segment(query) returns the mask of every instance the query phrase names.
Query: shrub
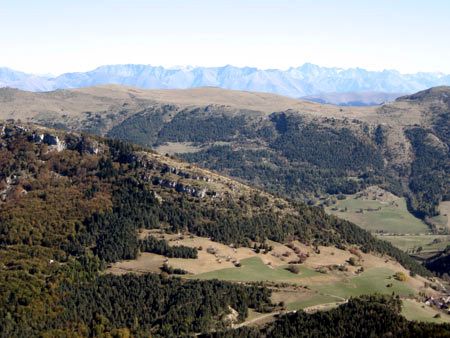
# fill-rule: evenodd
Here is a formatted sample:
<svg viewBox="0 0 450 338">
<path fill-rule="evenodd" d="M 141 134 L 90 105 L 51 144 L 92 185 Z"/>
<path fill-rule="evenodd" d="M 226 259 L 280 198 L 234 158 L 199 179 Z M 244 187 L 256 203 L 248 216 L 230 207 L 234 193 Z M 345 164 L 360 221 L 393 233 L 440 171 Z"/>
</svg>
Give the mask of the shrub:
<svg viewBox="0 0 450 338">
<path fill-rule="evenodd" d="M 298 274 L 300 272 L 300 268 L 296 265 L 291 265 L 293 264 L 289 265 L 286 269 L 287 270 L 291 272 L 291 273 Z"/>
<path fill-rule="evenodd" d="M 407 280 L 407 275 L 405 273 L 401 272 L 398 272 L 394 274 L 394 278 L 399 281 L 402 281 L 403 282 Z"/>
<path fill-rule="evenodd" d="M 350 257 L 348 261 L 349 264 L 353 266 L 356 266 L 357 265 L 357 261 L 355 257 Z"/>
</svg>

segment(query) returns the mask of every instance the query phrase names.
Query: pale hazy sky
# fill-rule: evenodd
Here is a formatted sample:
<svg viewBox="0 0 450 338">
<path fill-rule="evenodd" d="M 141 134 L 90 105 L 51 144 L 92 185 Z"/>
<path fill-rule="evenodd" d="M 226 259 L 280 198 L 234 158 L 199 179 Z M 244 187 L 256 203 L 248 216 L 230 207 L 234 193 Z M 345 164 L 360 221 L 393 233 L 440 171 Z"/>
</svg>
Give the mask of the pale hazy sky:
<svg viewBox="0 0 450 338">
<path fill-rule="evenodd" d="M 104 64 L 135 63 L 170 66 L 181 65 L 220 66 L 228 64 L 264 68 L 286 68 L 310 62 L 323 66 L 352 67 L 363 67 L 371 70 L 396 69 L 402 72 L 435 71 L 450 73 L 450 0 L 272 0 L 240 0 L 197 1 L 147 0 L 0 0 L 0 65 L 29 72 L 58 74 L 62 72 L 89 70 Z"/>
</svg>

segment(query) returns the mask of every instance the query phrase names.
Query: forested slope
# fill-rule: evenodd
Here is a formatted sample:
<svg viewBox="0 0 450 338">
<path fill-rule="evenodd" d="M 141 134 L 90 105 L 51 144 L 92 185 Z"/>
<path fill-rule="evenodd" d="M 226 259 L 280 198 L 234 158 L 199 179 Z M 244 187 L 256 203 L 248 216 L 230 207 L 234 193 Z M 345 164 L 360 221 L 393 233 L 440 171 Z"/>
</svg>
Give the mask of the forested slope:
<svg viewBox="0 0 450 338">
<path fill-rule="evenodd" d="M 211 337 L 281 337 L 285 338 L 292 337 L 390 337 L 448 337 L 450 333 L 450 324 L 440 324 L 442 325 L 414 322 L 410 322 L 400 315 L 401 301 L 395 297 L 375 296 L 364 296 L 359 298 L 351 299 L 345 304 L 335 309 L 324 312 L 319 312 L 312 314 L 308 314 L 302 311 L 282 316 L 272 324 L 268 324 L 263 329 L 245 328 L 215 333 L 204 336 Z"/>
<path fill-rule="evenodd" d="M 313 200 L 325 194 L 353 193 L 375 183 L 396 194 L 407 198 L 409 210 L 423 219 L 437 215 L 439 201 L 448 199 L 449 161 L 449 87 L 437 87 L 412 95 L 399 98 L 395 101 L 378 107 L 341 107 L 317 104 L 268 94 L 231 91 L 214 88 L 204 88 L 185 90 L 150 91 L 117 86 L 105 86 L 45 93 L 30 93 L 9 89 L 0 89 L 0 117 L 22 119 L 49 126 L 104 135 L 142 145 L 157 147 L 168 142 L 184 146 L 186 142 L 196 151 L 180 154 L 184 159 L 241 179 L 270 191 L 291 198 L 299 198 L 304 201 Z M 431 172 L 426 172 L 428 162 L 431 166 Z M 175 146 L 175 152 L 184 152 Z"/>
<path fill-rule="evenodd" d="M 378 240 L 351 223 L 326 215 L 323 210 L 278 198 L 219 175 L 125 143 L 72 133 L 49 130 L 27 124 L 3 123 L 0 128 L 0 281 L 1 287 L 0 328 L 3 336 L 63 335 L 74 332 L 82 336 L 98 335 L 103 332 L 132 332 L 138 335 L 151 332 L 155 335 L 177 335 L 207 330 L 221 325 L 221 318 L 232 306 L 243 320 L 250 306 L 262 310 L 271 308 L 268 290 L 262 287 L 244 286 L 214 281 L 210 282 L 186 281 L 155 276 L 104 276 L 100 273 L 109 262 L 135 258 L 144 248 L 138 237 L 138 229 L 162 228 L 171 232 L 185 231 L 236 246 L 250 245 L 249 240 L 262 243 L 266 239 L 283 242 L 294 239 L 313 245 L 357 245 L 367 252 L 391 255 L 411 271 L 424 275 L 430 273 L 405 254 L 385 242 Z M 169 320 L 165 326 L 161 318 Z"/>
<path fill-rule="evenodd" d="M 108 131 L 108 136 L 132 141 L 139 144 L 157 146 L 166 143 L 192 143 L 198 147 L 198 151 L 179 154 L 185 160 L 241 178 L 275 193 L 305 200 L 314 199 L 315 194 L 352 194 L 374 184 L 380 185 L 398 195 L 407 197 L 409 210 L 422 219 L 437 215 L 440 201 L 449 199 L 449 118 L 448 114 L 450 90 L 445 86 L 401 98 L 372 112 L 354 112 L 341 109 L 340 113 L 332 113 L 328 116 L 320 105 L 315 113 L 292 109 L 277 111 L 268 114 L 248 109 L 231 109 L 225 106 L 211 105 L 200 107 L 182 107 L 174 105 L 157 105 L 131 116 Z"/>
</svg>

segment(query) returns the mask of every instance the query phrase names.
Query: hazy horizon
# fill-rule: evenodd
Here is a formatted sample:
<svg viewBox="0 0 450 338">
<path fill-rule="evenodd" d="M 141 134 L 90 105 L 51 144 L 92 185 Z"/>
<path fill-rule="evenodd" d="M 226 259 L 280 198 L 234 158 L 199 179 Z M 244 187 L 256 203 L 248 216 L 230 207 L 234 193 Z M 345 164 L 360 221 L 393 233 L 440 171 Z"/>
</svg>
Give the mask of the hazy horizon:
<svg viewBox="0 0 450 338">
<path fill-rule="evenodd" d="M 449 73 L 439 71 L 431 72 L 422 71 L 412 72 L 402 72 L 397 69 L 389 68 L 377 70 L 372 70 L 362 67 L 357 66 L 349 67 L 325 66 L 312 62 L 306 62 L 302 64 L 289 66 L 284 68 L 279 68 L 259 67 L 250 65 L 240 66 L 229 64 L 223 64 L 214 66 L 192 65 L 191 64 L 166 66 L 160 64 L 128 63 L 106 64 L 101 64 L 88 69 L 73 71 L 69 69 L 60 73 L 30 72 L 0 64 L 0 68 L 6 68 L 11 70 L 41 77 L 55 78 L 64 74 L 77 73 L 84 73 L 96 70 L 102 67 L 129 66 L 137 66 L 160 67 L 168 70 L 170 69 L 177 70 L 201 68 L 216 68 L 233 67 L 242 69 L 243 68 L 249 68 L 264 71 L 276 70 L 283 71 L 300 68 L 306 65 L 310 65 L 317 66 L 321 68 L 347 70 L 358 69 L 373 72 L 377 72 L 392 71 L 400 73 L 402 75 L 411 75 L 423 73 L 430 73 L 446 75 L 450 75 L 450 71 Z"/>
<path fill-rule="evenodd" d="M 352 0 L 338 2 L 329 0 L 309 1 L 252 1 L 221 0 L 212 2 L 196 0 L 149 1 L 139 0 L 58 1 L 44 0 L 36 3 L 18 0 L 13 2 L 3 2 L 0 14 L 0 41 L 3 47 L 0 57 L 0 65 L 32 74 L 57 74 L 92 70 L 100 65 L 123 64 L 147 64 L 171 67 L 178 65 L 194 65 L 209 67 L 231 64 L 240 67 L 248 66 L 263 69 L 284 69 L 309 62 L 324 67 L 353 68 L 357 67 L 373 71 L 394 69 L 403 74 L 422 72 L 435 72 L 450 73 L 450 46 L 446 43 L 450 27 L 450 3 L 442 0 L 427 1 L 383 0 L 370 3 Z"/>
</svg>

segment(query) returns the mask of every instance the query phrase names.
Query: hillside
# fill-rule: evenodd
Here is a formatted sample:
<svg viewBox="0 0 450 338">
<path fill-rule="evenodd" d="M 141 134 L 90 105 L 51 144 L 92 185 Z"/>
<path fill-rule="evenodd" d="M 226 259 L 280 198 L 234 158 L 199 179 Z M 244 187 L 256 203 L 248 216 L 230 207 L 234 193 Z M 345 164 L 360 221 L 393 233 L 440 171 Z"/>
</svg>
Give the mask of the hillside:
<svg viewBox="0 0 450 338">
<path fill-rule="evenodd" d="M 371 296 L 348 300 L 349 302 L 327 312 L 308 313 L 303 311 L 292 313 L 282 316 L 273 323 L 269 323 L 262 328 L 243 328 L 202 335 L 204 337 L 259 337 L 263 338 L 268 337 L 358 337 L 362 335 L 380 337 L 386 336 L 403 337 L 434 337 L 445 336 L 449 334 L 450 324 L 432 325 L 414 321 L 410 322 L 400 315 L 401 302 L 394 297 Z M 367 312 L 371 316 L 366 316 Z"/>
<path fill-rule="evenodd" d="M 179 335 L 207 331 L 221 326 L 231 307 L 236 313 L 235 321 L 243 321 L 251 310 L 261 312 L 278 311 L 267 286 L 211 280 L 192 280 L 168 278 L 167 274 L 187 273 L 178 267 L 162 266 L 162 273 L 115 276 L 103 273 L 108 265 L 139 259 L 142 252 L 157 252 L 165 256 L 200 261 L 197 247 L 190 247 L 187 243 L 174 246 L 139 234 L 159 230 L 170 236 L 179 233 L 190 238 L 200 237 L 239 250 L 253 246 L 254 253 L 272 251 L 276 245 L 288 245 L 291 241 L 310 248 L 313 265 L 321 259 L 320 250 L 336 247 L 336 258 L 341 257 L 338 252 L 350 250 L 368 262 L 375 258 L 378 268 L 384 268 L 381 281 L 396 270 L 426 276 L 430 273 L 404 253 L 385 242 L 378 240 L 352 223 L 326 215 L 322 209 L 287 201 L 207 170 L 118 141 L 53 130 L 28 124 L 3 123 L 1 127 L 0 152 L 0 236 L 1 330 L 7 336 L 64 335 L 75 332 L 82 336 L 104 333 L 115 335 L 130 333 L 140 335 L 151 332 L 156 336 Z M 411 277 L 407 286 L 395 281 L 392 290 L 432 291 L 421 276 Z M 358 280 L 365 285 L 359 292 L 374 292 L 366 283 L 374 278 L 361 276 Z M 352 290 L 351 286 L 342 285 L 343 290 Z M 303 256 L 295 249 L 295 255 Z"/>
<path fill-rule="evenodd" d="M 171 104 L 183 107 L 189 107 L 215 105 L 228 107 L 232 109 L 246 109 L 267 114 L 277 111 L 292 109 L 299 110 L 309 113 L 321 112 L 336 115 L 341 114 L 340 108 L 329 105 L 323 105 L 269 93 L 226 90 L 214 87 L 207 87 L 178 90 L 147 90 L 124 86 L 112 85 L 89 87 L 76 89 L 34 93 L 10 88 L 0 88 L 1 110 L 1 118 L 33 118 L 37 115 L 47 113 L 56 115 L 55 117 L 61 119 L 61 111 L 81 118 L 86 111 L 99 114 L 119 103 L 127 113 L 137 112 L 134 107 L 139 103 L 145 106 L 152 103 Z M 357 115 L 373 111 L 373 109 L 358 108 L 348 107 L 345 112 Z"/>
<path fill-rule="evenodd" d="M 448 199 L 449 87 L 437 87 L 409 96 L 400 97 L 393 102 L 377 107 L 341 107 L 296 100 L 271 94 L 231 91 L 214 88 L 204 88 L 184 90 L 146 90 L 115 86 L 105 86 L 43 93 L 33 93 L 10 89 L 0 89 L 0 118 L 20 119 L 48 126 L 109 136 L 156 148 L 160 152 L 177 153 L 184 159 L 244 180 L 272 192 L 314 203 L 318 196 L 326 194 L 353 194 L 375 184 L 407 199 L 408 209 L 422 219 L 438 215 L 439 201 Z"/>
<path fill-rule="evenodd" d="M 432 73 L 402 74 L 394 70 L 370 71 L 359 68 L 344 69 L 340 68 L 322 67 L 313 64 L 307 63 L 303 65 L 284 70 L 276 69 L 260 69 L 252 67 L 237 67 L 229 65 L 221 67 L 179 67 L 167 68 L 156 66 L 137 64 L 107 65 L 85 72 L 65 73 L 55 77 L 49 76 L 38 76 L 16 71 L 6 68 L 0 68 L 0 86 L 16 88 L 33 91 L 45 91 L 112 84 L 131 86 L 146 89 L 181 89 L 211 86 L 227 89 L 264 92 L 296 97 L 326 93 L 366 92 L 371 91 L 390 93 L 411 93 L 431 87 L 442 85 L 450 85 L 450 78 L 449 74 Z"/>
</svg>

